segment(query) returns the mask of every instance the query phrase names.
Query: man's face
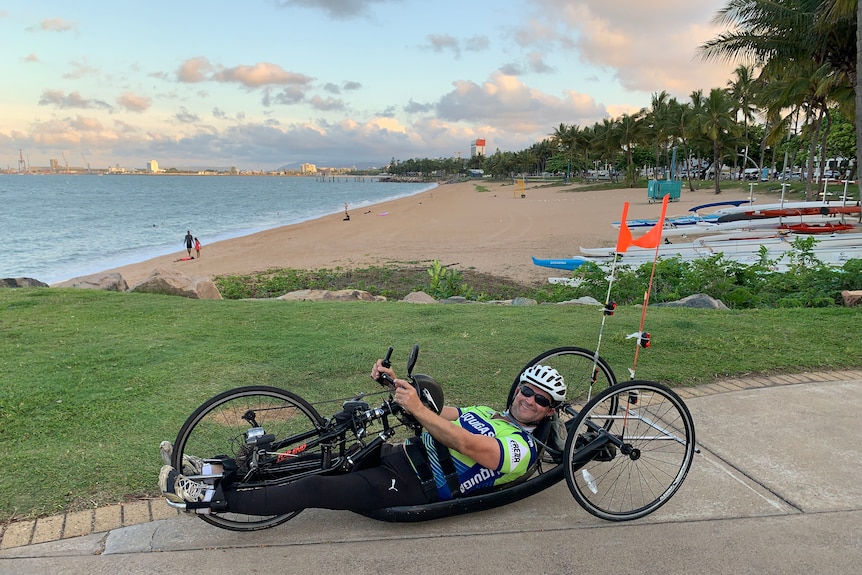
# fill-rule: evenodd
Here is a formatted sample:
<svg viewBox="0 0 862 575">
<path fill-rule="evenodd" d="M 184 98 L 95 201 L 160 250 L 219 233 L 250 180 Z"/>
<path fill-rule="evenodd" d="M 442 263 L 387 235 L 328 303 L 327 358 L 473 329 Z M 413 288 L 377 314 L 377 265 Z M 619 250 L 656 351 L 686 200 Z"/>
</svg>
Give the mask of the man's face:
<svg viewBox="0 0 862 575">
<path fill-rule="evenodd" d="M 509 410 L 511 415 L 520 422 L 526 424 L 530 424 L 539 421 L 548 415 L 552 409 L 550 406 L 552 403 L 550 396 L 545 392 L 538 389 L 530 384 L 523 383 L 519 385 L 518 391 L 514 397 Z M 549 405 L 548 407 L 543 407 L 536 402 L 536 397 L 543 397 Z M 521 390 L 525 387 L 534 393 L 531 397 L 527 397 Z"/>
</svg>

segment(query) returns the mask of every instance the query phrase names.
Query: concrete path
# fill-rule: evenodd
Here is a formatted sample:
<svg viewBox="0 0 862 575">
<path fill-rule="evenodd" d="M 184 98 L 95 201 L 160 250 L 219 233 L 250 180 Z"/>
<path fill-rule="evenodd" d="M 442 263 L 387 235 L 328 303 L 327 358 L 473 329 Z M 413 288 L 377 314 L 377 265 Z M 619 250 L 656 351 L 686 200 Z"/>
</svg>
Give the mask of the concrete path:
<svg viewBox="0 0 862 575">
<path fill-rule="evenodd" d="M 862 565 L 862 419 L 862 370 L 732 380 L 680 391 L 692 413 L 701 450 L 681 490 L 660 510 L 636 522 L 612 523 L 595 518 L 577 505 L 563 482 L 535 496 L 495 510 L 416 524 L 387 524 L 342 511 L 308 510 L 282 526 L 252 534 L 220 530 L 188 515 L 175 513 L 160 501 L 146 501 L 6 526 L 0 540 L 0 574 L 136 574 L 192 572 L 216 575 L 242 573 L 447 573 L 459 571 L 474 573 L 696 573 L 700 575 L 731 573 L 859 573 Z"/>
</svg>

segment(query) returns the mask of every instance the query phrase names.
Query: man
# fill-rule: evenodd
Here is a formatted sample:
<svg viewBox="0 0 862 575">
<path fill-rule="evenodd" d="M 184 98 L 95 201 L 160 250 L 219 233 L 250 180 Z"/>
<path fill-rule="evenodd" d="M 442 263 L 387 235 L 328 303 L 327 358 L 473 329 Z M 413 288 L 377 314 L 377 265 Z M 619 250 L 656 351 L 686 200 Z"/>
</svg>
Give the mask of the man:
<svg viewBox="0 0 862 575">
<path fill-rule="evenodd" d="M 184 242 L 188 252 L 188 256 L 191 257 L 191 250 L 193 246 L 194 238 L 191 233 L 190 230 L 187 230 L 187 234 L 184 239 Z"/>
<path fill-rule="evenodd" d="M 175 502 L 212 502 L 216 510 L 252 515 L 278 515 L 309 508 L 341 509 L 361 512 L 394 506 L 418 505 L 465 495 L 477 490 L 514 481 L 525 474 L 535 462 L 537 450 L 530 433 L 536 425 L 552 414 L 556 406 L 565 399 L 566 388 L 562 376 L 552 368 L 540 365 L 531 366 L 522 373 L 518 390 L 508 410 L 500 413 L 489 407 L 478 406 L 461 409 L 445 405 L 438 414 L 424 405 L 413 386 L 407 380 L 397 379 L 395 373 L 378 361 L 372 369 L 372 377 L 376 380 L 386 373 L 395 383 L 394 399 L 426 429 L 420 437 L 408 440 L 405 444 L 383 444 L 378 461 L 345 474 L 310 476 L 287 484 L 249 489 L 223 481 L 217 487 L 188 479 L 168 464 L 161 469 L 159 480 L 160 488 L 166 498 Z"/>
</svg>

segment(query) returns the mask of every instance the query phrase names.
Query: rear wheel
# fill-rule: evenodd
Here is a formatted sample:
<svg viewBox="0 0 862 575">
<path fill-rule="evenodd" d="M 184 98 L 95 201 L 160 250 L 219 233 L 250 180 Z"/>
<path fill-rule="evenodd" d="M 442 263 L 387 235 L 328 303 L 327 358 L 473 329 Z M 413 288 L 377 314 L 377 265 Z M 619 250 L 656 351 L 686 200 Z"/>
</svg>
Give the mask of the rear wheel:
<svg viewBox="0 0 862 575">
<path fill-rule="evenodd" d="M 609 365 L 593 351 L 577 347 L 559 347 L 547 351 L 537 356 L 528 362 L 516 376 L 511 387 L 507 401 L 507 406 L 511 404 L 519 385 L 521 373 L 529 367 L 539 364 L 554 368 L 563 376 L 567 389 L 566 400 L 578 409 L 587 403 L 592 396 L 616 383 L 615 375 Z"/>
<path fill-rule="evenodd" d="M 581 506 L 595 516 L 612 521 L 634 520 L 653 512 L 666 502 L 681 486 L 691 465 L 695 448 L 695 430 L 689 411 L 679 396 L 669 389 L 657 383 L 645 381 L 631 381 L 616 385 L 596 395 L 572 422 L 565 448 L 566 480 L 571 493 Z M 614 437 L 619 444 L 607 443 L 597 450 L 586 450 L 585 446 L 605 432 Z"/>
<path fill-rule="evenodd" d="M 302 398 L 286 390 L 265 386 L 249 386 L 226 391 L 205 402 L 188 418 L 181 428 L 175 441 L 172 462 L 175 468 L 182 469 L 183 455 L 206 458 L 226 457 L 233 460 L 242 468 L 244 459 L 249 455 L 245 445 L 245 433 L 252 427 L 261 427 L 268 434 L 273 434 L 277 441 L 320 428 L 324 422 L 318 412 Z M 231 512 L 202 514 L 201 519 L 222 528 L 241 531 L 260 530 L 278 525 L 298 515 L 299 511 L 286 514 L 267 516 L 245 515 Z M 304 449 L 301 456 L 307 460 L 320 460 L 319 454 L 313 449 Z"/>
</svg>

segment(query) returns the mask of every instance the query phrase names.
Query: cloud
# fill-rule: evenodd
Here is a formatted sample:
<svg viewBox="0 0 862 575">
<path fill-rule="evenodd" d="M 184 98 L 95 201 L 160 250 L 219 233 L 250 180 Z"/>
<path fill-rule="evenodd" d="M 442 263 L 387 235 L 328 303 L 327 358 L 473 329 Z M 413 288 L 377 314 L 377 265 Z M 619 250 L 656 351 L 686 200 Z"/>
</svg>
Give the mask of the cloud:
<svg viewBox="0 0 862 575">
<path fill-rule="evenodd" d="M 83 98 L 78 92 L 72 92 L 67 95 L 62 91 L 56 90 L 44 90 L 37 104 L 45 106 L 53 106 L 62 109 L 104 109 L 110 111 L 114 110 L 112 106 L 106 102 L 100 100 Z"/>
<path fill-rule="evenodd" d="M 311 82 L 313 78 L 300 74 L 286 71 L 277 65 L 269 63 L 259 63 L 252 66 L 243 65 L 232 68 L 227 68 L 212 75 L 212 79 L 218 82 L 239 83 L 249 88 L 253 88 L 271 85 L 304 85 Z"/>
<path fill-rule="evenodd" d="M 454 54 L 456 58 L 460 58 L 462 51 L 471 52 L 480 52 L 488 49 L 489 45 L 489 39 L 485 36 L 480 35 L 474 36 L 462 41 L 448 34 L 430 34 L 426 36 L 427 43 L 422 47 L 438 53 L 449 52 Z"/>
<path fill-rule="evenodd" d="M 455 81 L 455 89 L 443 96 L 436 105 L 436 114 L 439 119 L 453 122 L 486 123 L 501 129 L 528 134 L 542 134 L 561 121 L 572 123 L 593 123 L 607 116 L 606 110 L 595 102 L 592 97 L 572 90 L 565 92 L 562 97 L 548 95 L 521 82 L 517 78 L 496 72 L 487 81 L 480 85 L 471 81 Z"/>
<path fill-rule="evenodd" d="M 361 83 L 357 81 L 345 81 L 343 84 L 343 89 L 347 91 L 354 91 L 359 90 L 363 87 Z"/>
<path fill-rule="evenodd" d="M 487 50 L 490 44 L 487 36 L 479 35 L 466 39 L 464 43 L 464 50 L 470 52 L 479 52 Z"/>
<path fill-rule="evenodd" d="M 72 70 L 62 75 L 63 79 L 79 79 L 87 77 L 96 77 L 102 74 L 100 70 L 89 65 L 88 61 L 85 57 L 82 61 L 74 61 L 70 63 Z"/>
<path fill-rule="evenodd" d="M 144 112 L 152 106 L 152 99 L 148 97 L 137 95 L 131 92 L 126 92 L 120 96 L 117 100 L 118 105 L 122 108 L 131 112 L 141 113 Z"/>
<path fill-rule="evenodd" d="M 175 119 L 182 124 L 193 124 L 198 122 L 199 118 L 196 114 L 192 113 L 185 107 L 181 107 L 180 109 L 174 116 Z"/>
<path fill-rule="evenodd" d="M 177 70 L 176 79 L 183 83 L 197 83 L 209 81 L 224 83 L 236 83 L 250 89 L 268 86 L 287 85 L 307 85 L 314 79 L 303 74 L 295 73 L 287 71 L 275 64 L 263 62 L 252 65 L 242 65 L 230 68 L 226 68 L 214 65 L 205 57 L 194 57 L 183 62 Z"/>
<path fill-rule="evenodd" d="M 261 103 L 266 107 L 276 104 L 281 105 L 294 105 L 303 102 L 305 98 L 305 91 L 297 86 L 289 86 L 277 92 L 273 92 L 271 88 L 265 88 Z"/>
<path fill-rule="evenodd" d="M 309 102 L 313 108 L 319 111 L 326 111 L 341 110 L 345 109 L 345 104 L 341 99 L 329 98 L 322 98 L 319 96 L 313 96 Z"/>
<path fill-rule="evenodd" d="M 598 2 L 559 0 L 534 0 L 535 15 L 515 32 L 518 43 L 524 47 L 537 46 L 546 49 L 576 50 L 583 62 L 611 71 L 624 90 L 650 92 L 665 90 L 679 97 L 687 97 L 692 90 L 724 85 L 731 74 L 732 66 L 725 63 L 702 62 L 697 55 L 698 46 L 718 33 L 718 29 L 708 24 L 717 11 L 724 6 L 724 0 L 655 0 L 651 2 L 632 2 L 628 0 L 605 0 Z"/>
<path fill-rule="evenodd" d="M 177 72 L 177 80 L 184 83 L 196 83 L 206 81 L 208 75 L 214 69 L 206 57 L 195 57 L 184 61 L 180 66 Z"/>
<path fill-rule="evenodd" d="M 413 114 L 419 114 L 426 113 L 430 112 L 434 110 L 434 104 L 422 104 L 418 103 L 411 99 L 410 99 L 407 105 L 403 108 L 406 113 Z"/>
<path fill-rule="evenodd" d="M 29 53 L 26 57 L 22 57 L 21 59 L 23 62 L 32 63 L 40 63 L 40 61 L 37 55 L 33 53 Z"/>
<path fill-rule="evenodd" d="M 433 34 L 426 36 L 427 44 L 426 46 L 430 49 L 435 52 L 441 53 L 448 50 L 453 52 L 458 57 L 461 51 L 459 41 L 453 36 L 446 34 Z"/>
<path fill-rule="evenodd" d="M 544 61 L 544 57 L 541 53 L 533 51 L 528 53 L 524 63 L 511 62 L 501 66 L 500 70 L 503 74 L 513 76 L 520 76 L 530 72 L 540 74 L 546 74 L 554 72 L 554 68 L 547 65 Z"/>
<path fill-rule="evenodd" d="M 77 24 L 74 22 L 67 21 L 61 18 L 55 18 L 53 19 L 47 19 L 42 21 L 39 26 L 42 31 L 63 32 L 76 30 Z"/>
<path fill-rule="evenodd" d="M 399 3 L 403 0 L 279 0 L 276 4 L 284 8 L 291 8 L 296 7 L 307 8 L 324 11 L 330 17 L 337 20 L 346 20 L 354 18 L 358 16 L 369 16 L 372 12 L 373 4 Z"/>
<path fill-rule="evenodd" d="M 542 54 L 538 52 L 529 52 L 527 55 L 530 70 L 536 73 L 543 74 L 552 72 L 555 70 L 546 64 Z"/>
</svg>

